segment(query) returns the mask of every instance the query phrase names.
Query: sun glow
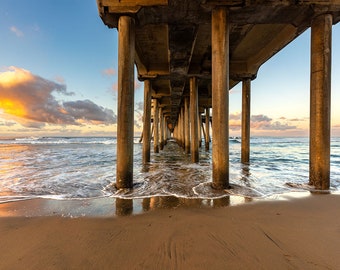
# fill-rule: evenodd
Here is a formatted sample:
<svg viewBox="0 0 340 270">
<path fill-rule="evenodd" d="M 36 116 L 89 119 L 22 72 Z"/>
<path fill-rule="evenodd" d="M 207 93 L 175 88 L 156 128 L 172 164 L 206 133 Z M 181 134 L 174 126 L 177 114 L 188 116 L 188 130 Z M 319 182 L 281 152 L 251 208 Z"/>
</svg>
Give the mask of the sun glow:
<svg viewBox="0 0 340 270">
<path fill-rule="evenodd" d="M 0 108 L 3 112 L 4 113 L 20 117 L 22 117 L 26 115 L 26 111 L 23 105 L 16 101 L 7 99 L 0 99 Z"/>
</svg>

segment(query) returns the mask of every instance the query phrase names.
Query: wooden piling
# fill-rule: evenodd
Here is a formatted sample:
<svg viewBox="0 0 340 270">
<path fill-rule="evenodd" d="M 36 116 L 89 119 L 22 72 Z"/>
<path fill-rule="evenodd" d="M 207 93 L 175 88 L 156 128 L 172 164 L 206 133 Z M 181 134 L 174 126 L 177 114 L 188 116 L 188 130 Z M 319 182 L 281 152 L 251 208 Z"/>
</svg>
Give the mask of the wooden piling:
<svg viewBox="0 0 340 270">
<path fill-rule="evenodd" d="M 189 102 L 189 98 L 187 96 L 184 101 L 184 105 L 185 121 L 184 127 L 185 125 L 185 153 L 188 154 L 190 153 L 190 123 L 189 118 L 190 120 Z"/>
<path fill-rule="evenodd" d="M 206 108 L 205 111 L 205 150 L 207 151 L 209 150 L 210 140 L 210 108 Z"/>
<path fill-rule="evenodd" d="M 168 137 L 168 132 L 167 119 L 165 115 L 164 118 L 164 122 L 163 120 L 164 126 L 164 135 L 163 133 L 164 141 L 164 146 L 167 145 Z"/>
<path fill-rule="evenodd" d="M 199 144 L 198 139 L 199 141 L 198 132 L 198 91 L 197 78 L 191 76 L 190 81 L 190 113 L 191 135 L 191 161 L 195 163 L 199 161 Z"/>
<path fill-rule="evenodd" d="M 242 80 L 242 117 L 241 140 L 241 162 L 245 164 L 249 164 L 250 152 L 250 110 L 251 92 L 250 94 L 251 86 L 251 80 L 249 78 Z"/>
<path fill-rule="evenodd" d="M 311 66 L 310 99 L 310 161 L 309 184 L 314 185 L 316 189 L 327 190 L 330 186 L 330 124 L 331 78 L 331 49 L 332 19 L 332 15 L 328 14 L 317 16 L 312 22 L 311 29 Z"/>
<path fill-rule="evenodd" d="M 145 80 L 144 83 L 144 104 L 143 125 L 143 164 L 150 162 L 150 152 L 151 132 L 151 84 L 150 80 Z"/>
<path fill-rule="evenodd" d="M 160 142 L 159 144 L 160 150 L 163 150 L 164 144 L 164 138 L 163 134 L 164 130 L 163 115 L 163 109 L 161 108 L 159 108 L 159 124 L 160 130 L 159 128 L 160 135 L 159 133 Z"/>
<path fill-rule="evenodd" d="M 229 29 L 228 14 L 227 9 L 223 7 L 212 9 L 212 92 L 212 114 L 213 118 L 212 127 L 213 136 L 212 145 L 212 164 L 213 181 L 212 186 L 217 189 L 229 188 L 229 117 L 228 115 L 229 107 Z"/>
<path fill-rule="evenodd" d="M 153 100 L 154 104 L 154 153 L 159 153 L 159 109 L 158 100 L 156 99 Z"/>
<path fill-rule="evenodd" d="M 180 111 L 178 116 L 177 127 L 177 137 L 178 137 L 177 141 L 178 145 L 182 147 L 182 140 L 181 133 L 182 135 L 181 127 L 182 129 L 181 111 Z"/>
<path fill-rule="evenodd" d="M 116 178 L 116 188 L 132 188 L 133 184 L 133 148 L 134 126 L 134 65 L 135 43 L 135 26 L 134 19 L 128 16 L 120 16 L 118 24 L 118 53 L 119 57 L 118 62 L 118 103 L 117 136 L 117 155 Z"/>
<path fill-rule="evenodd" d="M 180 112 L 181 110 L 181 131 L 182 143 L 182 147 L 185 151 L 185 138 L 186 140 L 185 135 L 185 116 L 184 103 L 181 107 Z"/>
<path fill-rule="evenodd" d="M 198 111 L 198 136 L 199 148 L 203 147 L 202 146 L 202 116 L 199 112 L 199 109 Z"/>
</svg>

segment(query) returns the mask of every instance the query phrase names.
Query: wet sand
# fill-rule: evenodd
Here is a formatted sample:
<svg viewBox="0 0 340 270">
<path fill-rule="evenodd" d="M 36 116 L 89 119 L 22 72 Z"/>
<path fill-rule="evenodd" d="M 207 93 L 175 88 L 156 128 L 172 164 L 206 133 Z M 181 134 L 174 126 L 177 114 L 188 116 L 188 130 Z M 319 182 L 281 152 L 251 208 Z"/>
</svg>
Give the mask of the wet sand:
<svg viewBox="0 0 340 270">
<path fill-rule="evenodd" d="M 0 233 L 0 269 L 339 269 L 340 261 L 340 195 L 312 195 L 305 198 L 286 200 L 268 201 L 244 204 L 238 206 L 210 208 L 206 207 L 186 207 L 160 208 L 137 215 L 102 217 L 82 217 L 74 218 L 53 216 L 23 217 L 14 214 L 14 209 L 26 209 L 43 207 L 46 201 L 37 200 L 18 202 L 11 206 L 1 204 Z"/>
</svg>

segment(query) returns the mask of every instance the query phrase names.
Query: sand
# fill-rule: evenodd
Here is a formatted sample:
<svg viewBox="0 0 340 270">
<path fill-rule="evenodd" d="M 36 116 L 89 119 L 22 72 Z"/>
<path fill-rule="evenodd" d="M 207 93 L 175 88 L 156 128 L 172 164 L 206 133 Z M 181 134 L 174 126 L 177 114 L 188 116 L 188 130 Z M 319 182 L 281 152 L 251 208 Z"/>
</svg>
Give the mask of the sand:
<svg viewBox="0 0 340 270">
<path fill-rule="evenodd" d="M 238 206 L 215 208 L 196 208 L 158 209 L 141 214 L 121 217 L 95 218 L 68 218 L 55 216 L 45 217 L 0 217 L 0 269 L 210 269 L 340 269 L 340 195 L 312 195 L 306 198 L 283 201 L 270 201 L 251 203 Z M 28 202 L 19 203 L 27 207 Z"/>
</svg>

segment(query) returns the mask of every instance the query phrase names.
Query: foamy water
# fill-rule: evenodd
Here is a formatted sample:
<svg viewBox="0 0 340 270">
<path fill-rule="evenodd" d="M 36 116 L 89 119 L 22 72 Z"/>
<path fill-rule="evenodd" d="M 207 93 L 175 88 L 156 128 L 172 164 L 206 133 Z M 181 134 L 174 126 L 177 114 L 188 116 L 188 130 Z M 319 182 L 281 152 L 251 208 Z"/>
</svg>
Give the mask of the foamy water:
<svg viewBox="0 0 340 270">
<path fill-rule="evenodd" d="M 200 161 L 197 165 L 190 162 L 190 156 L 184 154 L 182 149 L 173 141 L 169 141 L 164 150 L 157 154 L 152 153 L 150 165 L 142 165 L 142 145 L 138 142 L 140 138 L 135 138 L 134 149 L 134 188 L 130 190 L 116 190 L 113 185 L 115 181 L 116 145 L 116 138 L 32 138 L 0 139 L 0 202 L 39 197 L 57 199 L 75 199 L 111 197 L 135 199 L 148 198 L 154 196 L 174 196 L 180 198 L 199 198 L 204 199 L 221 198 L 231 195 L 253 198 L 262 198 L 277 194 L 304 189 L 308 183 L 309 157 L 309 147 L 307 138 L 278 138 L 260 137 L 251 139 L 251 160 L 249 166 L 241 165 L 240 160 L 240 151 L 241 145 L 238 139 L 230 139 L 230 181 L 232 189 L 219 191 L 213 190 L 210 186 L 212 176 L 211 167 L 211 151 L 205 152 L 204 145 L 200 151 Z M 333 138 L 331 146 L 331 190 L 339 190 L 340 184 L 340 138 Z"/>
</svg>

